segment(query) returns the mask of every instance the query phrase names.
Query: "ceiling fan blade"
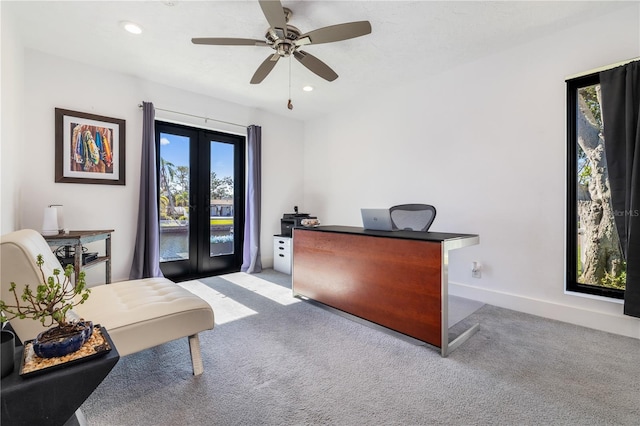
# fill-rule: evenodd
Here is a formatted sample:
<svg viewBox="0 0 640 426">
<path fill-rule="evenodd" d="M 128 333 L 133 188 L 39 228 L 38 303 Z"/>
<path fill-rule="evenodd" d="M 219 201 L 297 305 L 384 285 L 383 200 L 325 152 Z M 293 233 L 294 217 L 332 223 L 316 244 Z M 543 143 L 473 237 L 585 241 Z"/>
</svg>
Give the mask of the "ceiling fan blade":
<svg viewBox="0 0 640 426">
<path fill-rule="evenodd" d="M 213 45 L 233 45 L 262 46 L 267 46 L 266 41 L 262 40 L 247 39 L 239 38 L 192 38 L 192 44 Z"/>
<path fill-rule="evenodd" d="M 259 3 L 266 18 L 270 26 L 279 38 L 285 38 L 287 34 L 287 25 L 286 18 L 283 6 L 279 0 L 260 0 Z"/>
<path fill-rule="evenodd" d="M 302 51 L 295 51 L 294 56 L 299 62 L 311 71 L 324 79 L 329 81 L 333 81 L 339 77 L 330 67 L 320 60 L 314 56 L 306 52 Z"/>
<path fill-rule="evenodd" d="M 280 57 L 278 54 L 273 54 L 268 57 L 258 68 L 254 74 L 250 82 L 252 84 L 258 84 L 262 82 L 275 66 L 278 61 Z"/>
<path fill-rule="evenodd" d="M 356 21 L 358 22 L 353 22 L 334 25 L 314 30 L 300 36 L 295 43 L 297 46 L 335 42 L 370 34 L 372 30 L 371 25 L 369 21 Z"/>
</svg>

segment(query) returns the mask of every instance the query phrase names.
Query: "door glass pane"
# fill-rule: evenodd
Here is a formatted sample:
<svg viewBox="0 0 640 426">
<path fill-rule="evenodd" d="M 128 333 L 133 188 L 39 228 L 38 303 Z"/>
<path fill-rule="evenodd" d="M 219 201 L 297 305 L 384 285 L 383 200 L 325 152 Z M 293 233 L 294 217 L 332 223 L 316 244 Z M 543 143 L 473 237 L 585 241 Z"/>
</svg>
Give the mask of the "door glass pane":
<svg viewBox="0 0 640 426">
<path fill-rule="evenodd" d="M 234 254 L 234 144 L 211 141 L 210 182 L 210 257 Z"/>
<path fill-rule="evenodd" d="M 159 178 L 160 206 L 159 210 L 160 220 L 160 260 L 162 262 L 189 259 L 189 182 L 190 178 L 189 159 L 190 138 L 168 133 L 160 133 L 160 174 Z"/>
</svg>

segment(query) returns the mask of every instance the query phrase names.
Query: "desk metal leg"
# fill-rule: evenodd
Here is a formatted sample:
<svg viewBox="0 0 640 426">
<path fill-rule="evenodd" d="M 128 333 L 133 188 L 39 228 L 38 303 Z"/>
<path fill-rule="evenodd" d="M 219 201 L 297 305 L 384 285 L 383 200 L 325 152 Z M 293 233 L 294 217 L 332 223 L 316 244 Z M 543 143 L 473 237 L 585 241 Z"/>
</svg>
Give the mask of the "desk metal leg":
<svg viewBox="0 0 640 426">
<path fill-rule="evenodd" d="M 79 279 L 79 275 L 81 270 L 82 264 L 82 252 L 83 248 L 82 244 L 79 240 L 78 243 L 75 245 L 74 262 L 75 284 L 77 284 Z"/>
<path fill-rule="evenodd" d="M 105 263 L 106 273 L 106 284 L 112 283 L 111 282 L 111 234 L 109 233 L 106 238 L 105 241 L 105 255 L 107 259 Z"/>
<path fill-rule="evenodd" d="M 476 323 L 448 344 L 448 348 L 447 352 L 442 356 L 446 356 L 467 340 L 474 334 L 478 331 L 479 327 L 479 323 Z"/>
<path fill-rule="evenodd" d="M 479 324 L 475 324 L 465 331 L 449 343 L 449 323 L 448 318 L 449 314 L 448 275 L 448 257 L 449 251 L 467 245 L 478 244 L 478 238 L 464 242 L 458 241 L 448 241 L 442 244 L 441 255 L 442 260 L 441 271 L 441 356 L 446 357 L 454 350 L 479 330 Z"/>
</svg>

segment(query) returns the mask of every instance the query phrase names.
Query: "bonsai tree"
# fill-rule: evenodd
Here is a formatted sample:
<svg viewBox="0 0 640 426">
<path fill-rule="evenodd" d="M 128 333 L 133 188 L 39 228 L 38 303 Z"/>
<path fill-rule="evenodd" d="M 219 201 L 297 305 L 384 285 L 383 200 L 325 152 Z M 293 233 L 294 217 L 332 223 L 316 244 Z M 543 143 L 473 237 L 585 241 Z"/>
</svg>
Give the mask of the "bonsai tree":
<svg viewBox="0 0 640 426">
<path fill-rule="evenodd" d="M 0 318 L 2 322 L 17 318 L 22 319 L 29 318 L 40 321 L 45 328 L 57 325 L 45 333 L 51 332 L 48 338 L 60 337 L 78 330 L 75 323 L 67 320 L 67 312 L 76 305 L 83 304 L 88 298 L 91 290 L 86 287 L 84 272 L 80 272 L 76 285 L 71 284 L 72 265 L 67 265 L 61 283 L 60 270 L 55 268 L 52 276 L 46 277 L 42 267 L 44 263 L 43 256 L 38 254 L 36 262 L 42 277 L 41 283 L 36 286 L 35 291 L 29 285 L 25 285 L 21 295 L 18 295 L 15 282 L 11 282 L 9 290 L 14 296 L 15 304 L 9 305 L 6 301 L 0 300 Z"/>
</svg>

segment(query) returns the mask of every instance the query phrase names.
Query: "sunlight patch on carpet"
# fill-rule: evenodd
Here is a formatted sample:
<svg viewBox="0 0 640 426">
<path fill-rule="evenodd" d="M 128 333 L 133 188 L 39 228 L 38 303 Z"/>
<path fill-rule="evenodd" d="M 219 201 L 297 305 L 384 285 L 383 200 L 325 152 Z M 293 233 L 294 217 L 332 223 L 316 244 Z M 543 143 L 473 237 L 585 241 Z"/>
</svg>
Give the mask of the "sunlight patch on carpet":
<svg viewBox="0 0 640 426">
<path fill-rule="evenodd" d="M 234 300 L 220 293 L 203 283 L 197 280 L 194 280 L 177 283 L 177 284 L 206 301 L 212 308 L 214 312 L 214 318 L 216 326 L 257 314 L 257 312 Z"/>
<path fill-rule="evenodd" d="M 254 275 L 240 272 L 220 276 L 220 278 L 267 298 L 275 302 L 285 306 L 300 302 L 300 300 L 292 296 L 292 291 L 290 289 L 260 278 Z"/>
</svg>

